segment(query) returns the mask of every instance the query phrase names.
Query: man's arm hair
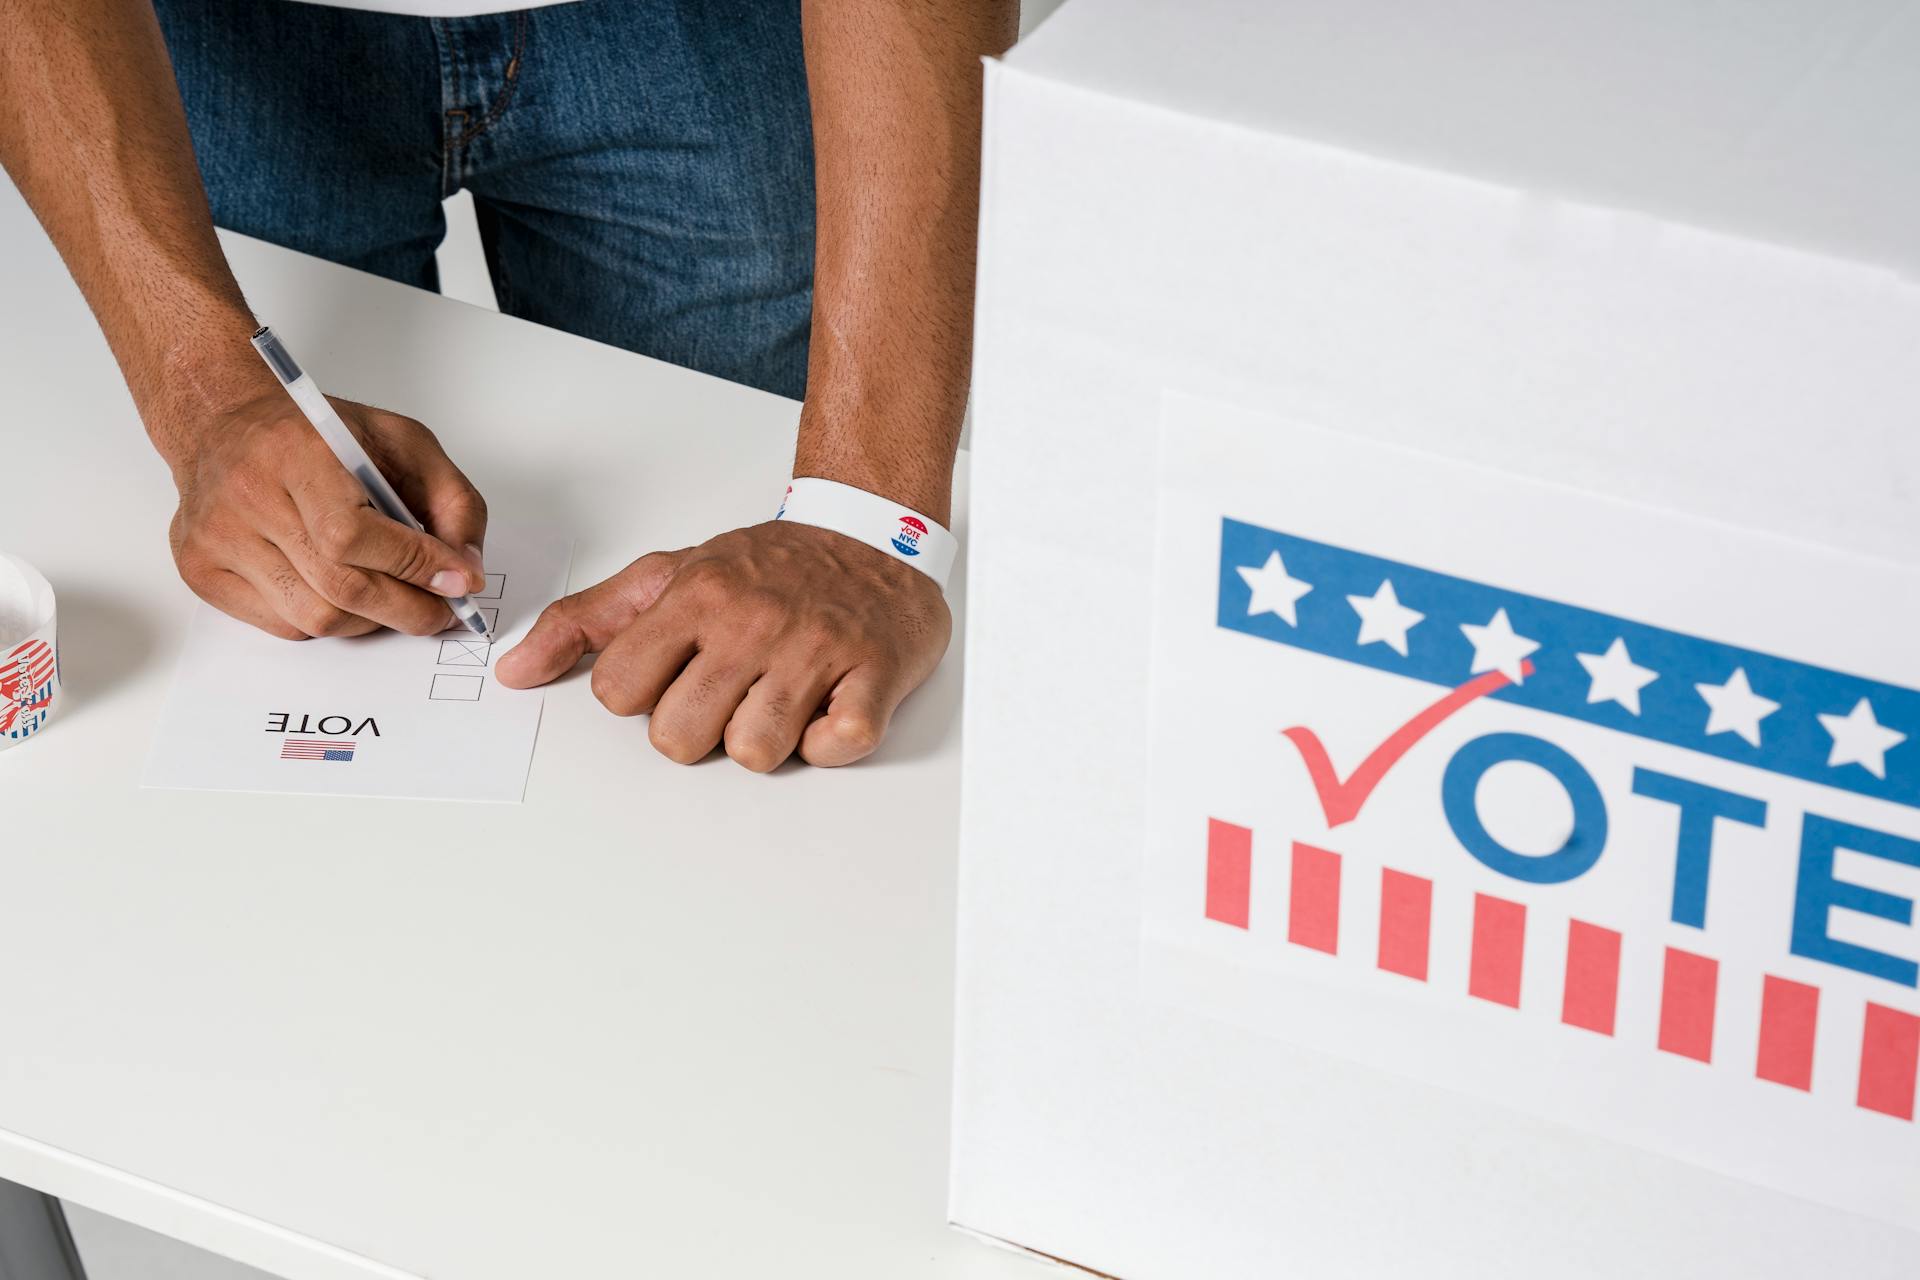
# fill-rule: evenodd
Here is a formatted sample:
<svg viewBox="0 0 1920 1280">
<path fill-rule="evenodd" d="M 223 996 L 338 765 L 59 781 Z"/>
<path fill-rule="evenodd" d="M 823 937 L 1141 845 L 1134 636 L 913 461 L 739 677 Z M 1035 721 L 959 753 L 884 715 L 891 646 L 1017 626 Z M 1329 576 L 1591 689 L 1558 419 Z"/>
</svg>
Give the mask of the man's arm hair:
<svg viewBox="0 0 1920 1280">
<path fill-rule="evenodd" d="M 1017 36 L 1019 0 L 803 0 L 803 26 L 815 143 L 817 247 L 807 396 L 795 474 L 825 477 L 884 494 L 947 523 L 950 519 L 951 479 L 969 381 L 980 159 L 982 56 L 1002 53 Z"/>
<path fill-rule="evenodd" d="M 188 435 L 209 410 L 252 395 L 263 373 L 246 345 L 253 321 L 215 235 L 172 68 L 150 0 L 0 0 L 0 159 L 58 249 L 96 316 L 161 453 L 172 459 L 189 447 Z"/>
</svg>

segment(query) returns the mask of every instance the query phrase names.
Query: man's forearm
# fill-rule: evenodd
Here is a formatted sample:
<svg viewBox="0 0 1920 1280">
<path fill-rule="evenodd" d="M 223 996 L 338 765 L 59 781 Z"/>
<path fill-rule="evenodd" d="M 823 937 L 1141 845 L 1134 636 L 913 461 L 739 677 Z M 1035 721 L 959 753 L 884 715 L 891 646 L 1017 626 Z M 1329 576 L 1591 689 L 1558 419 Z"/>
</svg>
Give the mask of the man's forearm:
<svg viewBox="0 0 1920 1280">
<path fill-rule="evenodd" d="M 804 0 L 803 19 L 816 151 L 817 248 L 808 386 L 795 473 L 825 477 L 884 494 L 945 522 L 950 519 L 952 469 L 968 391 L 979 176 L 981 56 L 1005 51 L 1017 34 L 1018 0 Z"/>
<path fill-rule="evenodd" d="M 187 445 L 183 437 L 205 410 L 235 403 L 260 385 L 261 370 L 246 358 L 251 317 L 217 242 L 166 50 L 149 0 L 0 0 L 0 159 L 46 228 L 98 319 L 162 453 L 174 458 Z"/>
</svg>

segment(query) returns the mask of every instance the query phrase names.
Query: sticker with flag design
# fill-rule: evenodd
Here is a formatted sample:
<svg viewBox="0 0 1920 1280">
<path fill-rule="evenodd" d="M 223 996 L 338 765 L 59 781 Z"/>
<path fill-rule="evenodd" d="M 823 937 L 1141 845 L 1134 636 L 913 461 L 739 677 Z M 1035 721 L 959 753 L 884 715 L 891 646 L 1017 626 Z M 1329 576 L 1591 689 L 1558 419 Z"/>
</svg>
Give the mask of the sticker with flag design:
<svg viewBox="0 0 1920 1280">
<path fill-rule="evenodd" d="M 12 739 L 26 738 L 44 726 L 51 712 L 57 685 L 57 659 L 54 647 L 42 639 L 31 639 L 14 647 L 0 664 L 0 732 Z"/>
</svg>

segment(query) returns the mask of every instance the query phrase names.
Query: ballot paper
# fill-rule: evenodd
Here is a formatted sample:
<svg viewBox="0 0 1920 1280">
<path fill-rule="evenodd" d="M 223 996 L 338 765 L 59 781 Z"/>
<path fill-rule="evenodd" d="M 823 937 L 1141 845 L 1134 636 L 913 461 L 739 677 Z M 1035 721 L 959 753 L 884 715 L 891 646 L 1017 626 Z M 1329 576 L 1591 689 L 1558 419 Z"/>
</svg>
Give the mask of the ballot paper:
<svg viewBox="0 0 1920 1280">
<path fill-rule="evenodd" d="M 204 605 L 197 610 L 154 740 L 143 784 L 149 787 L 500 802 L 521 801 L 543 706 L 541 690 L 508 690 L 493 677 L 494 663 L 526 634 L 542 608 L 565 592 L 572 541 L 550 531 L 494 527 L 486 547 L 487 586 L 473 597 L 495 630 L 491 644 L 449 616 L 447 630 L 428 638 L 383 631 L 363 637 L 292 642 L 278 639 Z"/>
</svg>

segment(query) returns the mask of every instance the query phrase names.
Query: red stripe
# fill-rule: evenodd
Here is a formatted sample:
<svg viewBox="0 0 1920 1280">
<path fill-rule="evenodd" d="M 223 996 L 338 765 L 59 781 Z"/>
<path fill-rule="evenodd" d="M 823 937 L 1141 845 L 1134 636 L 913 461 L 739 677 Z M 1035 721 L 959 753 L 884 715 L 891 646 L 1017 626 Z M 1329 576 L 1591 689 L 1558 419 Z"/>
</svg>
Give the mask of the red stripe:
<svg viewBox="0 0 1920 1280">
<path fill-rule="evenodd" d="M 1756 1077 L 1805 1091 L 1811 1087 L 1815 1037 L 1820 991 L 1817 987 L 1766 974 L 1764 982 L 1756 1071 Z"/>
<path fill-rule="evenodd" d="M 17 648 L 7 657 L 6 666 L 17 667 L 24 655 L 30 673 L 37 683 L 43 683 L 55 668 L 53 650 L 43 642 L 35 641 Z"/>
<path fill-rule="evenodd" d="M 1920 1073 L 1920 1016 L 1868 1002 L 1866 1011 L 1857 1099 L 1858 1106 L 1910 1121 L 1915 1117 L 1916 1076 Z"/>
<path fill-rule="evenodd" d="M 1569 923 L 1562 1017 L 1563 1023 L 1610 1036 L 1614 1034 L 1617 1003 L 1621 934 L 1616 931 L 1575 919 Z"/>
<path fill-rule="evenodd" d="M 1666 950 L 1658 1042 L 1660 1050 L 1706 1062 L 1712 1061 L 1718 961 L 1669 946 Z"/>
<path fill-rule="evenodd" d="M 1380 932 L 1377 963 L 1379 968 L 1423 981 L 1428 978 L 1432 882 L 1428 879 L 1383 867 L 1381 894 Z"/>
<path fill-rule="evenodd" d="M 1297 842 L 1292 847 L 1291 886 L 1289 909 L 1289 942 L 1331 954 L 1337 954 L 1340 874 L 1341 858 L 1339 854 Z"/>
<path fill-rule="evenodd" d="M 1476 894 L 1470 964 L 1469 995 L 1515 1008 L 1519 1008 L 1526 913 L 1524 905 L 1485 894 Z"/>
<path fill-rule="evenodd" d="M 1251 829 L 1214 819 L 1209 819 L 1207 851 L 1206 895 L 1205 917 L 1243 929 L 1248 928 L 1251 866 Z"/>
</svg>

